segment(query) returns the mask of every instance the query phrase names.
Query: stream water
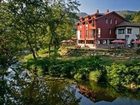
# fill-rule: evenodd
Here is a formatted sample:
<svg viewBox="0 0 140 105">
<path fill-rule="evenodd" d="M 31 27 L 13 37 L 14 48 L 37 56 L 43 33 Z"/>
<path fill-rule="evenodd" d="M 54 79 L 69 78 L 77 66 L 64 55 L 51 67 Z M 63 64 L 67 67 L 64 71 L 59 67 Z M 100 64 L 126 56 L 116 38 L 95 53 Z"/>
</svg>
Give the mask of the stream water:
<svg viewBox="0 0 140 105">
<path fill-rule="evenodd" d="M 107 86 L 103 84 L 97 84 L 92 81 L 88 82 L 83 81 L 79 82 L 75 82 L 74 80 L 60 79 L 53 78 L 49 79 L 44 77 L 39 77 L 32 79 L 28 76 L 28 72 L 27 71 L 23 71 L 19 73 L 17 73 L 11 69 L 9 67 L 8 72 L 10 73 L 6 76 L 5 77 L 6 82 L 7 80 L 7 85 L 9 88 L 9 93 L 5 93 L 4 98 L 5 96 L 5 104 L 3 105 L 140 105 L 140 92 L 133 92 L 124 90 L 120 92 L 113 88 L 114 87 Z M 20 75 L 17 77 L 16 73 Z"/>
<path fill-rule="evenodd" d="M 58 81 L 52 82 L 52 80 L 50 83 L 55 85 L 53 87 L 49 87 L 52 89 L 59 92 L 64 91 L 65 89 L 69 91 L 69 92 L 73 94 L 74 95 L 69 95 L 72 96 L 71 99 L 78 100 L 77 103 L 78 104 L 74 104 L 74 105 L 135 105 L 140 105 L 140 93 L 126 92 L 127 91 L 123 92 L 119 92 L 114 89 L 114 88 L 107 86 L 106 86 L 103 84 L 101 84 L 99 85 L 93 82 L 78 82 L 74 83 Z M 54 105 L 58 105 L 56 104 L 60 102 L 55 101 L 53 101 L 57 103 L 52 104 Z M 60 86 L 64 88 L 59 90 L 59 89 Z M 69 105 L 73 105 L 71 104 L 66 104 Z M 55 83 L 57 82 L 57 86 Z"/>
</svg>

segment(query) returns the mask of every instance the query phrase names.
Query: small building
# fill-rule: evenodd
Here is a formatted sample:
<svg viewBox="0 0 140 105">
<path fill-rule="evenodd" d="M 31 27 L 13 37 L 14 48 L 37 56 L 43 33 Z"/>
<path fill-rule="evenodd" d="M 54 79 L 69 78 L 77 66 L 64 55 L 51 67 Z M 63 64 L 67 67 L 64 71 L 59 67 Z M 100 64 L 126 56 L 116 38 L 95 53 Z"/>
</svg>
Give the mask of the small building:
<svg viewBox="0 0 140 105">
<path fill-rule="evenodd" d="M 77 45 L 81 47 L 85 47 L 94 48 L 99 47 L 101 45 L 110 45 L 111 42 L 116 39 L 122 39 L 127 40 L 127 44 L 130 44 L 132 39 L 134 40 L 138 38 L 135 37 L 140 34 L 140 30 L 139 29 L 140 25 L 135 25 L 130 23 L 121 16 L 115 12 L 109 12 L 109 10 L 108 10 L 104 13 L 99 13 L 99 10 L 96 10 L 98 11 L 94 14 L 83 17 L 80 17 L 79 23 L 78 21 L 76 25 L 77 29 Z"/>
<path fill-rule="evenodd" d="M 126 45 L 130 45 L 133 43 L 131 42 L 139 38 L 140 36 L 140 25 L 128 22 L 122 22 L 122 23 L 116 26 L 116 38 L 118 39 L 122 39 L 126 41 Z"/>
</svg>

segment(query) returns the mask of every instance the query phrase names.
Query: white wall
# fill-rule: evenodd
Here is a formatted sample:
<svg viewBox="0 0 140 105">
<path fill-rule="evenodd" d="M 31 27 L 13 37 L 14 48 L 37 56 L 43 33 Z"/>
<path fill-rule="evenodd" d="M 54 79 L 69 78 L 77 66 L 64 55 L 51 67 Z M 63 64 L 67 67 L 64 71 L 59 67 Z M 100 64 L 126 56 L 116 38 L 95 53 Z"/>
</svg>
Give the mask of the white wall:
<svg viewBox="0 0 140 105">
<path fill-rule="evenodd" d="M 128 35 L 129 36 L 127 42 L 127 44 L 130 44 L 131 42 L 131 40 L 136 40 L 137 39 L 136 35 L 140 34 L 140 28 L 136 27 L 124 27 L 125 31 L 125 34 L 118 34 L 118 29 L 123 29 L 121 28 L 117 28 L 116 31 L 117 39 L 126 39 L 126 35 Z M 127 32 L 128 31 L 126 30 L 131 28 L 132 30 L 132 34 L 128 34 Z"/>
<path fill-rule="evenodd" d="M 116 38 L 119 39 L 125 39 L 125 33 L 123 34 L 118 34 L 118 30 L 121 29 L 125 29 L 126 31 L 126 28 L 122 27 L 124 28 L 117 28 L 116 31 Z"/>
</svg>

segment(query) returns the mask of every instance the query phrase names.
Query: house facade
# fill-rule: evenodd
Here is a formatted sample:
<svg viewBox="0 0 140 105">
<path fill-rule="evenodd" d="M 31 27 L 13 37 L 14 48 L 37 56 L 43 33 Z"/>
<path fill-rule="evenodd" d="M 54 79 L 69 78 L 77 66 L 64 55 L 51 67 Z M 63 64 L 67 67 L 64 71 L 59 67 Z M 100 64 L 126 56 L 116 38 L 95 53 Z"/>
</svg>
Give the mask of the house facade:
<svg viewBox="0 0 140 105">
<path fill-rule="evenodd" d="M 99 10 L 97 10 L 97 12 L 95 14 L 86 16 L 85 17 L 81 17 L 79 21 L 76 25 L 77 29 L 77 45 L 81 47 L 85 47 L 94 48 L 98 47 L 98 45 L 109 45 L 111 42 L 112 41 L 116 39 L 121 39 L 125 40 L 126 39 L 129 41 L 133 39 L 135 40 L 136 38 L 135 36 L 128 34 L 126 35 L 126 32 L 121 32 L 123 29 L 128 31 L 128 32 L 132 34 L 139 35 L 140 32 L 139 29 L 140 26 L 134 27 L 134 25 L 125 26 L 125 25 L 121 23 L 129 23 L 122 17 L 115 12 L 109 12 L 109 10 L 108 10 L 104 13 L 99 13 Z M 127 35 L 129 35 L 129 38 L 127 39 Z M 130 29 L 131 27 L 131 31 Z M 128 43 L 129 45 L 129 42 Z"/>
<path fill-rule="evenodd" d="M 129 22 L 122 22 L 122 23 L 116 26 L 116 37 L 117 39 L 121 39 L 125 40 L 127 45 L 131 45 L 131 44 L 133 40 L 137 40 L 139 38 L 140 34 L 140 25 L 131 23 Z"/>
</svg>

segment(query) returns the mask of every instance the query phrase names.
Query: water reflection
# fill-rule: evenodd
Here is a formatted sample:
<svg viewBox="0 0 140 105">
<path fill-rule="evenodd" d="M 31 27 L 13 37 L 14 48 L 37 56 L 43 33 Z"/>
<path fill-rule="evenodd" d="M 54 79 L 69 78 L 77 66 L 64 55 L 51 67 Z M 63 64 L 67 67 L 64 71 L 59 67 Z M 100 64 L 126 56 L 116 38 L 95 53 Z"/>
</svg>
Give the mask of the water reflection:
<svg viewBox="0 0 140 105">
<path fill-rule="evenodd" d="M 94 103 L 90 103 L 86 104 L 80 103 L 80 105 L 140 105 L 140 94 L 138 93 L 133 94 L 129 92 L 117 92 L 114 88 L 107 86 L 103 85 L 99 85 L 93 82 L 89 82 L 85 83 L 86 82 L 82 83 L 84 82 L 81 83 L 81 81 L 78 85 L 79 93 L 85 97 L 83 98 L 80 100 L 84 102 L 86 96 L 86 98 L 91 99 L 87 101 L 91 101 Z"/>
<path fill-rule="evenodd" d="M 19 72 L 15 70 L 10 69 L 8 70 L 9 74 L 10 75 L 5 76 L 5 78 L 7 85 L 7 90 L 5 93 L 5 101 L 4 105 L 140 105 L 140 93 L 134 93 L 134 94 L 127 92 L 118 92 L 113 88 L 108 86 L 95 84 L 94 82 L 75 82 L 71 80 L 65 80 L 67 79 L 62 80 L 58 79 L 53 79 L 55 78 L 50 79 L 42 77 L 42 78 L 35 76 L 31 76 L 27 74 L 30 74 L 23 70 L 24 71 Z"/>
</svg>

